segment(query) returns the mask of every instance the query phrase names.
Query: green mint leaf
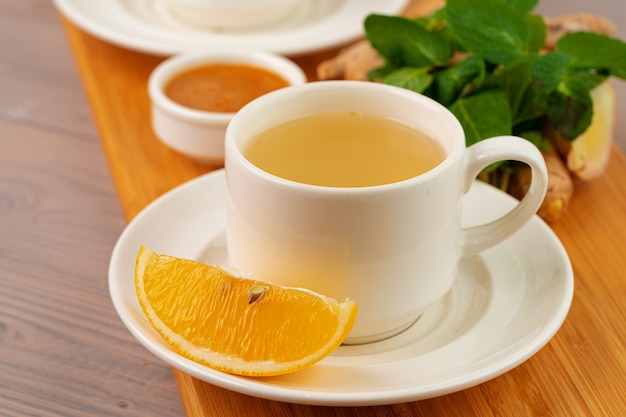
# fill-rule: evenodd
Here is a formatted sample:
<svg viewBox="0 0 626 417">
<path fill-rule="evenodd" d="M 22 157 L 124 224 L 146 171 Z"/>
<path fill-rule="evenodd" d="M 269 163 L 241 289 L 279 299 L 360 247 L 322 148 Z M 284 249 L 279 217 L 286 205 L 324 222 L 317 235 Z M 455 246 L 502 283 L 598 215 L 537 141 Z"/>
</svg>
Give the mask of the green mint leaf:
<svg viewBox="0 0 626 417">
<path fill-rule="evenodd" d="M 449 105 L 455 101 L 468 86 L 472 81 L 476 80 L 479 85 L 482 81 L 486 73 L 485 61 L 475 56 L 471 55 L 461 61 L 435 74 L 435 90 L 432 94 L 436 100 L 445 106 Z"/>
<path fill-rule="evenodd" d="M 423 27 L 429 31 L 436 31 L 440 29 L 446 25 L 447 15 L 446 17 L 445 8 L 440 8 L 435 11 L 429 16 L 422 17 L 422 16 L 412 18 L 413 21 L 419 24 Z"/>
<path fill-rule="evenodd" d="M 412 18 L 412 21 L 418 24 L 428 31 L 434 31 L 436 28 L 438 23 L 429 17 L 415 17 L 417 18 Z"/>
<path fill-rule="evenodd" d="M 531 73 L 538 86 L 543 90 L 543 94 L 537 102 L 547 116 L 553 126 L 567 139 L 572 140 L 585 131 L 590 123 L 593 110 L 589 91 L 607 79 L 607 75 L 597 71 L 581 68 L 574 57 L 562 51 L 557 51 L 540 56 L 532 66 Z"/>
<path fill-rule="evenodd" d="M 531 68 L 535 59 L 534 55 L 520 60 L 514 64 L 509 66 L 499 68 L 490 76 L 485 81 L 484 88 L 497 87 L 503 90 L 508 100 L 512 115 L 512 122 L 513 126 L 541 117 L 542 113 L 541 109 L 536 106 L 542 91 L 538 85 L 532 82 L 531 77 Z"/>
<path fill-rule="evenodd" d="M 586 79 L 579 77 L 570 77 L 566 83 L 560 83 L 558 87 L 551 93 L 542 97 L 538 104 L 543 107 L 547 115 L 551 125 L 558 130 L 565 139 L 572 140 L 576 138 L 586 130 L 590 124 L 593 114 L 593 105 Z"/>
<path fill-rule="evenodd" d="M 398 69 L 398 68 L 392 65 L 388 64 L 386 64 L 381 67 L 370 70 L 367 74 L 368 78 L 371 80 L 381 80 L 394 71 Z"/>
<path fill-rule="evenodd" d="M 592 71 L 576 68 L 575 60 L 569 55 L 559 51 L 555 51 L 541 56 L 536 60 L 531 69 L 531 75 L 548 95 L 561 86 L 566 89 L 570 79 L 576 79 L 575 83 L 582 83 L 589 91 L 606 79 L 608 75 Z"/>
<path fill-rule="evenodd" d="M 422 93 L 433 83 L 433 75 L 429 73 L 430 68 L 426 67 L 422 68 L 403 67 L 405 68 L 398 69 L 385 76 L 382 80 L 383 83 L 401 87 L 418 93 Z"/>
<path fill-rule="evenodd" d="M 626 43 L 618 39 L 590 32 L 575 32 L 567 35 L 563 37 L 556 43 L 555 50 L 568 55 L 573 59 L 572 65 L 578 68 L 593 70 L 597 72 L 607 71 L 611 74 L 620 78 L 626 79 Z"/>
<path fill-rule="evenodd" d="M 503 0 L 502 2 L 521 13 L 529 13 L 536 7 L 539 2 L 538 0 Z"/>
<path fill-rule="evenodd" d="M 449 44 L 452 50 L 461 52 L 463 49 L 456 40 L 449 27 L 447 24 L 447 19 L 444 7 L 438 10 L 429 17 L 423 17 L 413 18 L 413 21 L 424 27 L 427 31 L 435 33 Z"/>
<path fill-rule="evenodd" d="M 433 66 L 441 66 L 447 64 L 452 56 L 453 50 L 449 42 L 443 37 L 434 32 L 430 32 L 418 23 L 409 19 L 397 16 L 388 16 L 372 14 L 366 18 L 364 24 L 366 36 L 373 48 L 377 50 L 387 63 L 398 68 L 406 66 L 418 67 Z"/>
<path fill-rule="evenodd" d="M 566 85 L 570 85 L 572 82 L 576 83 L 580 83 L 582 88 L 584 88 L 590 91 L 597 86 L 603 82 L 608 78 L 608 75 L 601 74 L 597 74 L 592 72 L 582 71 L 571 73 L 565 82 Z"/>
<path fill-rule="evenodd" d="M 507 64 L 516 60 L 526 52 L 531 38 L 529 24 L 524 15 L 508 5 L 496 0 L 448 0 L 446 7 L 449 25 L 456 38 L 465 49 L 492 63 L 501 64 Z"/>
<path fill-rule="evenodd" d="M 551 148 L 551 144 L 549 140 L 545 138 L 541 131 L 524 131 L 517 135 L 533 143 L 536 147 L 542 151 L 549 151 Z"/>
<path fill-rule="evenodd" d="M 531 69 L 531 74 L 544 90 L 548 94 L 555 90 L 561 82 L 562 80 L 567 78 L 570 71 L 570 67 L 573 59 L 567 54 L 560 52 L 553 52 L 541 56 L 535 61 Z"/>
<path fill-rule="evenodd" d="M 446 9 L 445 7 L 441 7 L 433 12 L 430 18 L 439 23 L 445 23 L 447 20 L 447 16 Z"/>
<path fill-rule="evenodd" d="M 545 45 L 546 38 L 547 34 L 547 28 L 544 20 L 542 16 L 538 15 L 529 15 L 525 17 L 530 31 L 530 35 L 528 40 L 527 49 L 528 53 L 536 53 L 540 51 Z"/>
<path fill-rule="evenodd" d="M 483 139 L 495 136 L 511 134 L 511 113 L 507 99 L 503 91 L 498 89 L 491 89 L 458 100 L 449 107 L 450 111 L 455 115 L 460 122 L 465 132 L 467 147 Z"/>
</svg>

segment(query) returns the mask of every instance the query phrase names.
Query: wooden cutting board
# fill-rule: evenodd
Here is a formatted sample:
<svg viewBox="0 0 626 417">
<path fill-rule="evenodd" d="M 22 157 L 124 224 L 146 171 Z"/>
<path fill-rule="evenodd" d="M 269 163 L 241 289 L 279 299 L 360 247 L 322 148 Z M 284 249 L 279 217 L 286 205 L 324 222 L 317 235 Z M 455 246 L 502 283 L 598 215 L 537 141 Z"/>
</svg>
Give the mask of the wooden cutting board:
<svg viewBox="0 0 626 417">
<path fill-rule="evenodd" d="M 418 402 L 374 407 L 323 407 L 298 405 L 264 400 L 215 387 L 176 370 L 173 371 L 188 416 L 353 416 L 593 416 L 613 416 L 626 409 L 626 309 L 624 305 L 626 294 L 626 156 L 616 145 L 612 151 L 610 163 L 604 176 L 592 183 L 578 184 L 569 213 L 553 227 L 571 256 L 576 278 L 576 293 L 569 317 L 552 341 L 531 359 L 500 377 L 461 392 Z M 130 220 L 149 203 L 164 192 L 188 180 L 215 169 L 194 162 L 168 149 L 157 140 L 150 127 L 149 103 L 146 86 L 149 73 L 163 58 L 135 52 L 106 43 L 87 34 L 65 19 L 65 26 L 101 138 L 126 220 Z M 336 54 L 337 49 L 295 59 L 314 81 L 317 63 Z M 413 0 L 410 6 L 410 14 L 420 14 L 438 2 Z"/>
</svg>

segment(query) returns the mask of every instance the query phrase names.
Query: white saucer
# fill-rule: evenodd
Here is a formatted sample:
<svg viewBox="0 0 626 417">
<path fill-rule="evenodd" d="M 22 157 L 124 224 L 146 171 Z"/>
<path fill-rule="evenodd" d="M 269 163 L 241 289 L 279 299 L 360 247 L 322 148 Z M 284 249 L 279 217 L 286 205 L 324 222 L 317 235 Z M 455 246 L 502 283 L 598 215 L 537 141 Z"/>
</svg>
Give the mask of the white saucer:
<svg viewBox="0 0 626 417">
<path fill-rule="evenodd" d="M 158 0 L 53 0 L 57 7 L 65 16 L 88 33 L 117 45 L 144 52 L 160 55 L 170 55 L 192 49 L 204 48 L 217 49 L 249 49 L 266 50 L 287 55 L 298 55 L 341 45 L 355 40 L 363 35 L 363 21 L 369 13 L 396 14 L 402 10 L 409 0 L 306 0 L 290 15 L 270 26 L 259 26 L 242 31 L 227 31 L 200 27 L 181 21 Z"/>
<path fill-rule="evenodd" d="M 552 230 L 537 217 L 506 242 L 478 256 L 464 259 L 456 284 L 445 298 L 427 311 L 410 329 L 400 335 L 381 342 L 357 346 L 342 346 L 330 356 L 312 367 L 289 375 L 265 378 L 247 378 L 221 373 L 186 359 L 173 352 L 146 320 L 136 298 L 133 280 L 134 263 L 139 246 L 143 243 L 158 252 L 215 263 L 225 263 L 226 250 L 224 245 L 225 195 L 224 172 L 219 171 L 197 178 L 167 193 L 153 202 L 132 221 L 121 235 L 113 251 L 109 273 L 110 293 L 117 312 L 132 334 L 150 351 L 173 367 L 212 384 L 257 397 L 296 403 L 322 405 L 374 405 L 413 401 L 450 393 L 476 385 L 502 374 L 528 359 L 547 343 L 557 331 L 567 315 L 573 295 L 573 273 L 567 254 Z M 497 217 L 515 204 L 513 198 L 484 183 L 476 182 L 465 200 L 465 224 L 479 223 Z"/>
</svg>

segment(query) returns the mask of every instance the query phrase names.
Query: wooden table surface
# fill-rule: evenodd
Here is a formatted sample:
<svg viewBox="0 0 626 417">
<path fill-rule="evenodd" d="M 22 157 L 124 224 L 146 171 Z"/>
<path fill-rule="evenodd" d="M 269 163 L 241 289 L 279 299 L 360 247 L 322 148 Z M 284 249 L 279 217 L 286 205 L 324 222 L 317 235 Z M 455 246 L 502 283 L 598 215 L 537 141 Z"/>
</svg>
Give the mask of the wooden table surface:
<svg viewBox="0 0 626 417">
<path fill-rule="evenodd" d="M 146 81 L 151 70 L 162 58 L 120 48 L 88 35 L 57 15 L 51 3 L 38 0 L 0 1 L 0 53 L 0 268 L 0 416 L 13 416 L 239 416 L 617 416 L 626 409 L 626 173 L 626 156 L 616 143 L 607 171 L 601 178 L 589 183 L 579 183 L 568 215 L 552 226 L 571 257 L 575 276 L 575 295 L 568 318 L 551 342 L 525 363 L 497 378 L 461 392 L 413 403 L 374 407 L 340 408 L 304 406 L 261 400 L 208 385 L 172 369 L 153 356 L 130 335 L 113 310 L 106 282 L 110 251 L 126 223 L 159 194 L 210 170 L 163 147 L 150 130 Z M 311 74 L 316 61 L 335 53 L 330 51 L 296 59 Z M 626 125 L 621 120 L 616 127 L 616 141 L 626 145 Z M 617 2 L 593 3 L 608 14 Z M 555 14 L 563 11 L 547 0 L 542 6 L 545 11 L 552 5 Z M 592 10 L 589 2 L 577 3 Z"/>
</svg>

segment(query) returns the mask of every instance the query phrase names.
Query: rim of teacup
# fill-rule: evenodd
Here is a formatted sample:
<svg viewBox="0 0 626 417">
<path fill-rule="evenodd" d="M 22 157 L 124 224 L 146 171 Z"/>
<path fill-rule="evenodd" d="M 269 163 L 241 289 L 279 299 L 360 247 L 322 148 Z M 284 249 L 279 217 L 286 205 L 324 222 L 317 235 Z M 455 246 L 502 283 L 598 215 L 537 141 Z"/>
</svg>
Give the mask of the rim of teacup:
<svg viewBox="0 0 626 417">
<path fill-rule="evenodd" d="M 240 165 L 249 173 L 254 173 L 271 182 L 295 189 L 317 190 L 324 193 L 350 193 L 365 194 L 374 189 L 389 189 L 390 191 L 411 186 L 428 181 L 450 167 L 457 159 L 461 158 L 466 147 L 464 131 L 458 119 L 445 107 L 429 97 L 403 88 L 385 84 L 366 81 L 331 80 L 314 82 L 302 85 L 292 86 L 271 92 L 250 102 L 237 113 L 227 128 L 225 139 L 225 169 L 228 177 L 229 166 L 236 163 Z M 335 94 L 340 89 L 356 89 L 364 89 L 363 93 L 381 92 L 405 100 L 415 101 L 437 113 L 441 114 L 448 124 L 447 128 L 451 130 L 453 138 L 449 139 L 449 143 L 445 159 L 435 167 L 425 173 L 400 181 L 378 185 L 354 187 L 338 187 L 317 185 L 301 183 L 280 177 L 263 170 L 252 163 L 244 156 L 240 145 L 237 139 L 241 129 L 239 120 L 265 112 L 266 106 L 285 106 L 283 100 L 285 96 L 298 96 L 303 97 L 307 94 L 325 94 L 332 90 Z M 275 125 L 270 123 L 267 127 Z"/>
</svg>

